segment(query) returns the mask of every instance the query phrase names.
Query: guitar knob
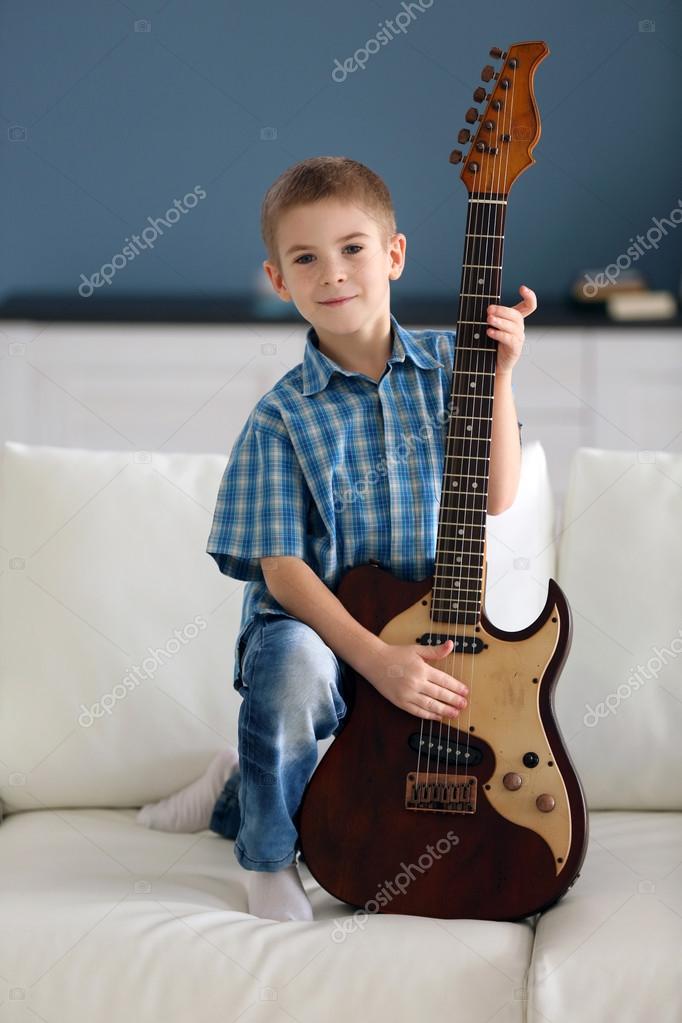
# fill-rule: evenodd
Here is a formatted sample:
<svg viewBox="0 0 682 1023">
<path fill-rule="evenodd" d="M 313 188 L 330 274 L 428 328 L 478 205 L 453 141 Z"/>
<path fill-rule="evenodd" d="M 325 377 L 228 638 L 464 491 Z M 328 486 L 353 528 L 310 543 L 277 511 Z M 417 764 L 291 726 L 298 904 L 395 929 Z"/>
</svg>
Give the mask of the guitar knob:
<svg viewBox="0 0 682 1023">
<path fill-rule="evenodd" d="M 465 120 L 469 123 L 474 123 L 478 120 L 479 116 L 479 111 L 474 107 L 470 107 L 467 111 L 465 115 Z"/>
<path fill-rule="evenodd" d="M 519 774 L 512 772 L 507 772 L 503 778 L 503 785 L 509 790 L 513 791 L 517 790 L 521 787 L 523 782 L 521 777 Z"/>
<path fill-rule="evenodd" d="M 503 52 L 499 47 L 494 47 L 490 49 L 489 54 L 492 58 L 498 59 L 503 56 Z"/>
<path fill-rule="evenodd" d="M 485 89 L 479 85 L 473 93 L 473 98 L 476 103 L 480 103 L 485 99 L 487 94 Z"/>
<path fill-rule="evenodd" d="M 491 80 L 495 74 L 495 69 L 490 65 L 486 65 L 482 70 L 481 75 L 481 79 L 486 82 Z"/>
<path fill-rule="evenodd" d="M 462 151 L 454 149 L 450 154 L 449 158 L 449 162 L 456 164 L 461 161 L 462 157 Z"/>
<path fill-rule="evenodd" d="M 458 142 L 461 144 L 466 144 L 469 139 L 471 134 L 469 129 L 464 128 L 459 131 L 458 137 Z"/>
<path fill-rule="evenodd" d="M 537 807 L 542 813 L 550 812 L 555 808 L 555 799 L 549 794 L 545 793 L 537 797 L 536 802 Z"/>
</svg>

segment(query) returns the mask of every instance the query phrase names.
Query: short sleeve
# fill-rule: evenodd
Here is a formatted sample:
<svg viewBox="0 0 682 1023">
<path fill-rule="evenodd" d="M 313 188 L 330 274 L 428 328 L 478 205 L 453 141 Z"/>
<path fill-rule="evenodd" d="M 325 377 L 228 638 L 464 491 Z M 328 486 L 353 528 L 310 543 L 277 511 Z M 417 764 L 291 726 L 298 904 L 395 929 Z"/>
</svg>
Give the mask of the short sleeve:
<svg viewBox="0 0 682 1023">
<path fill-rule="evenodd" d="M 310 495 L 290 438 L 255 425 L 250 416 L 234 444 L 219 487 L 212 525 L 206 550 L 215 560 L 222 573 L 241 580 L 263 580 L 259 558 L 278 555 L 305 558 L 307 520 Z"/>
</svg>

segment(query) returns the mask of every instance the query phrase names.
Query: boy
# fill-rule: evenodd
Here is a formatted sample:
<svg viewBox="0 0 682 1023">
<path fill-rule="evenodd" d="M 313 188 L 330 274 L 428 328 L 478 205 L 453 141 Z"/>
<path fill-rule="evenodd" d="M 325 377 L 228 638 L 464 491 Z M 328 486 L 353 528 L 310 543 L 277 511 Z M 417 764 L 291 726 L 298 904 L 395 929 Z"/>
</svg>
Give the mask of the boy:
<svg viewBox="0 0 682 1023">
<path fill-rule="evenodd" d="M 310 920 L 313 914 L 295 865 L 299 849 L 296 817 L 305 788 L 317 764 L 317 740 L 339 734 L 345 714 L 344 679 L 349 665 L 395 705 L 423 719 L 454 718 L 466 703 L 467 686 L 434 665 L 451 652 L 451 640 L 435 647 L 388 645 L 353 619 L 333 593 L 345 570 L 374 559 L 398 577 L 419 579 L 433 572 L 444 437 L 442 412 L 449 400 L 456 332 L 406 331 L 390 312 L 390 281 L 401 277 L 407 239 L 397 231 L 391 197 L 383 181 L 366 166 L 344 157 L 317 157 L 290 166 L 269 189 L 263 202 L 261 226 L 268 257 L 262 265 L 278 297 L 294 304 L 309 324 L 304 359 L 259 400 L 236 440 L 220 486 L 207 550 L 223 573 L 247 581 L 235 654 L 234 688 L 240 693 L 239 746 L 218 755 L 202 778 L 168 799 L 140 811 L 140 822 L 170 830 L 210 829 L 235 840 L 235 857 L 250 872 L 248 912 L 273 920 Z M 523 301 L 513 308 L 487 306 L 488 335 L 499 342 L 489 472 L 488 511 L 495 516 L 508 508 L 516 495 L 520 469 L 520 437 L 512 393 L 511 372 L 522 351 L 524 317 L 536 309 L 535 294 L 523 286 Z M 405 459 L 391 455 L 408 432 L 422 439 Z M 422 437 L 427 421 L 442 424 Z"/>
</svg>

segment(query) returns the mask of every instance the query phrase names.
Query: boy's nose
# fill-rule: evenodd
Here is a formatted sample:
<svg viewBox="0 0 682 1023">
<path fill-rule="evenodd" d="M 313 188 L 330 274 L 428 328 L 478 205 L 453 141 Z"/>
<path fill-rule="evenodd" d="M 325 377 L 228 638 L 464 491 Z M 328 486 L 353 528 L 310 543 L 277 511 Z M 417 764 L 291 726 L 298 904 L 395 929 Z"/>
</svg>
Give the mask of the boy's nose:
<svg viewBox="0 0 682 1023">
<path fill-rule="evenodd" d="M 335 267 L 330 265 L 322 270 L 321 279 L 321 283 L 329 283 L 342 281 L 346 279 L 347 274 L 344 268 L 340 267 Z"/>
</svg>

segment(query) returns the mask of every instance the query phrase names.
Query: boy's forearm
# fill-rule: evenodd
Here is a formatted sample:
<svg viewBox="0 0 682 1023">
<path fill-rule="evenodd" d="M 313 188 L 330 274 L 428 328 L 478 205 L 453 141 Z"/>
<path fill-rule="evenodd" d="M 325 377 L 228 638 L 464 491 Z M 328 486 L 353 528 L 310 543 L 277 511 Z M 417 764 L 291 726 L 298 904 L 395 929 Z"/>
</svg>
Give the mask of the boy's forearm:
<svg viewBox="0 0 682 1023">
<path fill-rule="evenodd" d="M 361 625 L 344 607 L 340 601 L 305 562 L 299 558 L 289 556 L 268 559 L 266 582 L 274 598 L 289 612 L 313 628 L 335 654 L 364 677 L 363 667 L 369 651 L 383 647 L 383 641 Z"/>
<path fill-rule="evenodd" d="M 512 505 L 517 493 L 520 476 L 521 458 L 520 437 L 516 410 L 511 385 L 511 373 L 505 374 L 497 373 L 495 380 L 488 489 L 488 512 L 492 515 L 500 514 Z"/>
</svg>

